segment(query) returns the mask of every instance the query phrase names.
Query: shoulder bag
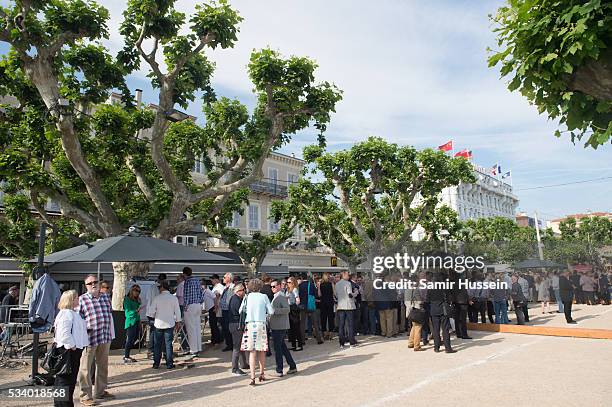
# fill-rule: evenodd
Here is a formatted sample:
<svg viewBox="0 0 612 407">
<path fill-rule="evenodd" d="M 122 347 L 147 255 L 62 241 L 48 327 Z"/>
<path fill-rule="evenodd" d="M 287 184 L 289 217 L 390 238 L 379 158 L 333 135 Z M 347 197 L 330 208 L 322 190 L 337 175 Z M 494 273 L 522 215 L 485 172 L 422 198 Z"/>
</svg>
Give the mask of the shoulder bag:
<svg viewBox="0 0 612 407">
<path fill-rule="evenodd" d="M 309 279 L 308 283 L 307 296 L 308 301 L 307 306 L 307 310 L 310 311 L 315 311 L 316 309 L 316 307 L 315 296 L 310 293 L 311 282 Z"/>
<path fill-rule="evenodd" d="M 240 312 L 240 317 L 238 330 L 242 332 L 246 331 L 247 306 L 247 302 L 248 296 L 247 294 L 244 299 L 244 304 L 241 314 Z"/>
<path fill-rule="evenodd" d="M 407 318 L 409 321 L 423 325 L 425 322 L 426 313 L 424 309 L 422 309 L 414 307 L 414 291 L 412 291 L 411 298 L 411 309 Z"/>
</svg>

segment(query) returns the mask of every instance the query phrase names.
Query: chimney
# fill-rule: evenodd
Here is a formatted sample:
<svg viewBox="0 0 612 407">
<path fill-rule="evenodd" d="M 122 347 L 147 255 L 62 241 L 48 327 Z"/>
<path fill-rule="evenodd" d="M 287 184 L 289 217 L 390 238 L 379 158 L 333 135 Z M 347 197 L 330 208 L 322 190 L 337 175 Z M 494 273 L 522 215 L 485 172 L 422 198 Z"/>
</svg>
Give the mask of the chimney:
<svg viewBox="0 0 612 407">
<path fill-rule="evenodd" d="M 291 157 L 294 158 L 295 158 L 295 153 L 291 153 Z"/>
<path fill-rule="evenodd" d="M 141 107 L 142 99 L 142 89 L 136 89 L 135 92 L 136 100 L 136 104 L 137 108 L 139 108 Z"/>
</svg>

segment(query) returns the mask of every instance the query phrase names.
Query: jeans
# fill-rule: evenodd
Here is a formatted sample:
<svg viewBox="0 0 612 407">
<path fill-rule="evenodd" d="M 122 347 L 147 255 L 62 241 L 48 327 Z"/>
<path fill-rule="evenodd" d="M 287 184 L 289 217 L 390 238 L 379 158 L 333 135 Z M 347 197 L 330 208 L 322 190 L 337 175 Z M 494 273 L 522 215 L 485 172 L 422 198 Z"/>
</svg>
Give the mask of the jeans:
<svg viewBox="0 0 612 407">
<path fill-rule="evenodd" d="M 354 310 L 337 310 L 338 315 L 339 319 L 339 342 L 342 347 L 347 341 L 352 345 L 356 344 L 354 332 Z M 346 334 L 348 331 L 348 339 Z"/>
<path fill-rule="evenodd" d="M 556 301 L 558 305 L 558 311 L 561 313 L 565 312 L 564 311 L 564 306 L 560 296 L 560 291 L 559 289 L 555 289 L 554 292 Z"/>
<path fill-rule="evenodd" d="M 166 344 L 165 345 L 166 359 L 166 366 L 169 367 L 173 366 L 173 348 L 172 350 L 173 334 L 174 328 L 160 329 L 156 327 L 155 334 L 154 363 L 152 364 L 156 367 L 160 365 L 162 349 L 162 345 Z"/>
<path fill-rule="evenodd" d="M 377 325 L 378 313 L 376 309 L 368 307 L 367 311 L 368 315 L 369 331 L 368 333 L 372 335 L 376 335 L 377 331 Z"/>
<path fill-rule="evenodd" d="M 138 337 L 140 330 L 140 323 L 136 321 L 136 324 L 126 329 L 126 340 L 124 354 L 124 358 L 130 358 L 130 352 L 135 342 Z"/>
<path fill-rule="evenodd" d="M 503 301 L 494 301 L 493 304 L 495 312 L 495 324 L 509 324 L 507 303 L 504 299 Z"/>
<path fill-rule="evenodd" d="M 155 342 L 155 332 L 154 319 L 150 318 L 149 319 L 149 323 L 148 321 L 149 329 L 148 348 L 148 352 L 152 353 L 154 352 Z"/>
<path fill-rule="evenodd" d="M 296 364 L 290 352 L 285 343 L 286 330 L 271 330 L 272 335 L 274 348 L 274 352 L 276 364 L 276 373 L 283 373 L 283 357 L 285 358 L 288 364 L 290 369 L 296 369 Z"/>
</svg>

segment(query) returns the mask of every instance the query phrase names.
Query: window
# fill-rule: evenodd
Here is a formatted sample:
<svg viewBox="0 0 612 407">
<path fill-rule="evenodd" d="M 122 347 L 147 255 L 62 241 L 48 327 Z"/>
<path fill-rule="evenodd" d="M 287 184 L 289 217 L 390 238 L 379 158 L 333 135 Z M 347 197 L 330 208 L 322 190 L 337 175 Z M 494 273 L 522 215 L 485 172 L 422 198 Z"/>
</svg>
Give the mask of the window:
<svg viewBox="0 0 612 407">
<path fill-rule="evenodd" d="M 195 158 L 193 172 L 200 174 L 205 174 L 206 172 L 206 170 L 203 161 L 203 155 L 199 155 L 201 156 Z"/>
<path fill-rule="evenodd" d="M 297 174 L 288 173 L 287 177 L 288 185 L 294 184 L 297 183 L 299 178 Z"/>
<path fill-rule="evenodd" d="M 240 217 L 241 219 L 240 213 L 239 213 L 236 211 L 234 211 L 232 215 L 232 219 L 229 221 L 227 226 L 232 228 L 236 228 L 236 229 L 240 228 Z"/>
<path fill-rule="evenodd" d="M 271 183 L 276 185 L 278 182 L 278 169 L 270 167 L 269 169 L 268 167 L 268 181 Z"/>
<path fill-rule="evenodd" d="M 275 222 L 273 218 L 270 217 L 270 209 L 268 209 L 268 231 L 271 232 L 278 232 L 280 228 L 280 222 Z"/>
<path fill-rule="evenodd" d="M 249 229 L 254 230 L 258 230 L 260 229 L 259 222 L 259 205 L 254 204 L 250 204 L 252 205 L 249 205 L 248 216 L 248 225 Z"/>
</svg>

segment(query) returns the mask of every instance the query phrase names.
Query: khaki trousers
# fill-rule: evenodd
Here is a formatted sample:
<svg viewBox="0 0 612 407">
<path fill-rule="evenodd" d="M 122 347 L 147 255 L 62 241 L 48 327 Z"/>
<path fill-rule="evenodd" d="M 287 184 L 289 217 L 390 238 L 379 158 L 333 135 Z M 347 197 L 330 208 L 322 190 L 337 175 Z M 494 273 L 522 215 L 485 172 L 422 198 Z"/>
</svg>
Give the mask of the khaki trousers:
<svg viewBox="0 0 612 407">
<path fill-rule="evenodd" d="M 414 348 L 415 352 L 421 348 L 421 335 L 422 325 L 418 323 L 414 322 L 412 322 L 412 328 L 411 328 L 409 337 L 408 342 L 408 347 L 410 348 Z"/>
<path fill-rule="evenodd" d="M 88 346 L 83 352 L 81 356 L 78 377 L 80 392 L 79 397 L 91 399 L 101 396 L 105 392 L 108 385 L 108 360 L 110 345 L 110 343 L 101 344 L 94 346 Z M 95 377 L 95 387 L 92 394 L 92 385 L 91 374 L 94 358 L 96 366 Z"/>
<path fill-rule="evenodd" d="M 191 304 L 184 310 L 184 323 L 187 335 L 188 342 L 190 349 L 190 353 L 194 354 L 202 351 L 201 315 L 202 309 L 201 304 L 195 303 L 197 304 Z"/>
<path fill-rule="evenodd" d="M 397 311 L 394 309 L 388 309 L 384 310 L 379 310 L 379 316 L 381 328 L 381 336 L 391 337 L 394 333 L 395 328 L 394 325 L 394 313 Z"/>
</svg>

